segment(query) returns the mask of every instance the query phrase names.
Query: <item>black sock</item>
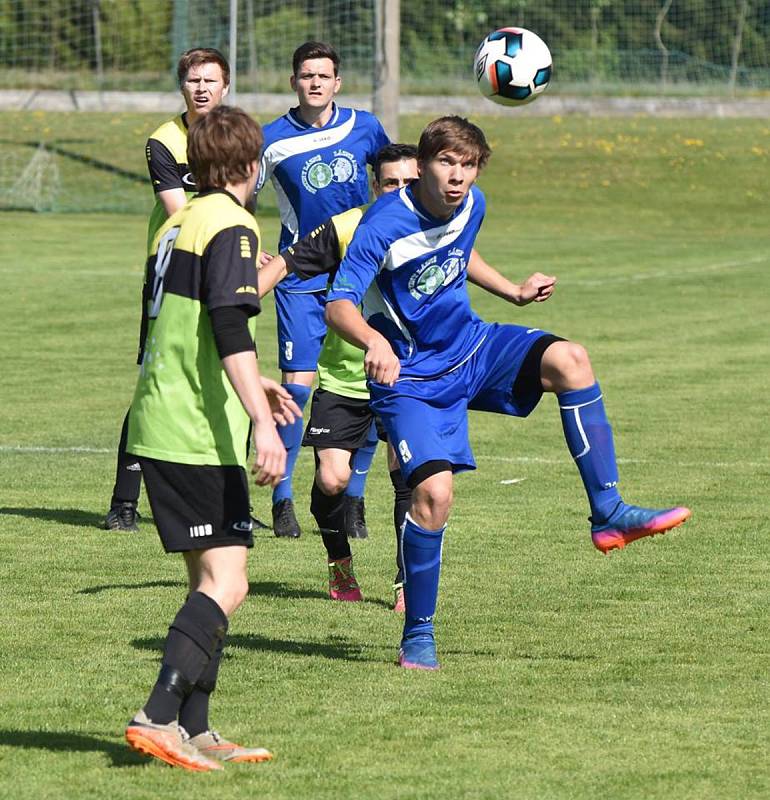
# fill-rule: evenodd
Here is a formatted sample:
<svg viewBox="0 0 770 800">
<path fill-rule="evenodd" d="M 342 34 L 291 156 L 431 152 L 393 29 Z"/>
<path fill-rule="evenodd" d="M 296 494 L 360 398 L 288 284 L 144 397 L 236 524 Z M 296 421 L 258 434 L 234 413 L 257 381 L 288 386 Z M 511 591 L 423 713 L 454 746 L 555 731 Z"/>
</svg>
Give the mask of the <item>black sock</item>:
<svg viewBox="0 0 770 800">
<path fill-rule="evenodd" d="M 399 468 L 390 472 L 390 476 L 394 491 L 394 506 L 393 515 L 396 540 L 396 552 L 397 574 L 395 583 L 402 583 L 404 579 L 402 545 L 402 529 L 406 515 L 411 505 L 411 489 L 407 486 Z"/>
<path fill-rule="evenodd" d="M 224 636 L 214 654 L 190 693 L 183 701 L 179 711 L 179 722 L 185 729 L 191 737 L 195 736 L 210 729 L 208 714 L 210 698 L 215 688 L 219 669 L 225 644 Z"/>
<path fill-rule="evenodd" d="M 191 692 L 215 654 L 226 634 L 228 623 L 227 617 L 216 602 L 201 592 L 193 592 L 177 614 L 169 629 L 164 650 L 163 662 L 158 678 L 144 709 L 145 713 L 154 723 L 165 724 L 177 718 L 182 703 Z"/>
<path fill-rule="evenodd" d="M 118 449 L 115 482 L 111 502 L 111 507 L 124 502 L 138 503 L 141 486 L 141 470 L 139 462 L 136 456 L 126 453 L 127 434 L 130 409 L 126 414 L 123 424 Z"/>
<path fill-rule="evenodd" d="M 329 560 L 338 560 L 349 557 L 351 552 L 347 538 L 344 531 L 345 497 L 344 491 L 334 495 L 325 495 L 314 480 L 311 492 L 311 511 L 319 527 Z"/>
</svg>

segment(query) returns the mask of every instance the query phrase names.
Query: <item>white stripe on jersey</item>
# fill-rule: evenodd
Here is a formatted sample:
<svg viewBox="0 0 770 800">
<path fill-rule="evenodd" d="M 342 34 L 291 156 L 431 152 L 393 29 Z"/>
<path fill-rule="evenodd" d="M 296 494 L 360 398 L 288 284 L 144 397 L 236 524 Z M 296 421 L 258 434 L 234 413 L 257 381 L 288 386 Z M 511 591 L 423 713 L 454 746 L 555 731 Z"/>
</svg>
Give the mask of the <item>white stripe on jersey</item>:
<svg viewBox="0 0 770 800">
<path fill-rule="evenodd" d="M 401 319 L 393 308 L 387 301 L 381 292 L 375 280 L 370 285 L 365 294 L 362 303 L 362 310 L 364 318 L 369 319 L 373 314 L 381 313 L 388 319 L 394 323 L 409 344 L 409 356 L 413 354 L 414 343 L 413 338 Z"/>
<path fill-rule="evenodd" d="M 260 177 L 259 175 L 257 190 L 261 189 L 267 179 L 272 177 L 273 172 L 277 166 L 289 157 L 339 144 L 343 140 L 349 136 L 355 125 L 357 116 L 356 111 L 352 108 L 350 118 L 344 123 L 332 129 L 325 128 L 307 128 L 307 134 L 280 139 L 268 146 L 262 155 Z"/>
<path fill-rule="evenodd" d="M 390 271 L 395 270 L 407 262 L 427 256 L 436 251 L 451 244 L 463 231 L 468 221 L 474 205 L 473 193 L 469 191 L 465 207 L 460 213 L 444 224 L 425 231 L 418 231 L 395 241 L 391 244 L 380 268 Z M 416 214 L 425 218 L 412 204 L 403 188 L 400 193 L 402 201 Z"/>
</svg>

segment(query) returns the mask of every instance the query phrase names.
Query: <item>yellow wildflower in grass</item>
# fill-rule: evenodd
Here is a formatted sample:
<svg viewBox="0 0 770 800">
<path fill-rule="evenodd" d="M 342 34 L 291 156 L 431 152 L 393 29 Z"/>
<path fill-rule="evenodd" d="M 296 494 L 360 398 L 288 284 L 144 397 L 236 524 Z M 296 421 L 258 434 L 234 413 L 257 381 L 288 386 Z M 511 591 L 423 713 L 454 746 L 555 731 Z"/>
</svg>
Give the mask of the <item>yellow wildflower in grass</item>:
<svg viewBox="0 0 770 800">
<path fill-rule="evenodd" d="M 704 147 L 704 141 L 700 139 L 694 138 L 687 138 L 683 140 L 683 144 L 687 147 Z"/>
</svg>

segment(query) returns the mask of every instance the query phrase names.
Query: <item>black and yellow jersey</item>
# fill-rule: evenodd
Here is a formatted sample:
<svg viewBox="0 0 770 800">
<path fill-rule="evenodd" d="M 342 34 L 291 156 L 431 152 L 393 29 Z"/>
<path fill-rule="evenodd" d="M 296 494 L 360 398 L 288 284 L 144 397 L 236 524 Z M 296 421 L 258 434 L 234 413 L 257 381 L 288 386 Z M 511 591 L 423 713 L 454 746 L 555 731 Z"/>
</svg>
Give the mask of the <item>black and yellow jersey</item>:
<svg viewBox="0 0 770 800">
<path fill-rule="evenodd" d="M 260 306 L 257 284 L 257 260 L 260 248 L 259 230 L 253 216 L 242 207 L 235 197 L 222 189 L 199 194 L 163 224 L 153 242 L 147 264 L 146 329 L 141 368 L 130 413 L 127 451 L 136 455 L 185 464 L 214 465 L 245 465 L 249 419 L 223 368 L 214 337 L 208 312 L 219 307 L 244 306 L 250 315 L 249 329 L 253 339 Z"/>
<path fill-rule="evenodd" d="M 157 196 L 159 192 L 171 189 L 181 188 L 186 192 L 188 199 L 196 190 L 195 180 L 189 169 L 186 152 L 188 131 L 186 121 L 186 116 L 182 114 L 163 124 L 152 133 L 147 142 L 145 150 L 151 182 L 155 196 L 155 205 L 151 213 L 148 229 L 148 250 L 158 230 L 167 218 L 165 208 Z"/>
<path fill-rule="evenodd" d="M 296 243 L 287 248 L 282 255 L 293 273 L 305 280 L 327 272 L 332 280 L 366 208 L 362 205 L 332 217 Z M 369 396 L 363 364 L 364 354 L 361 349 L 349 343 L 330 329 L 326 335 L 317 366 L 319 388 L 347 397 L 368 400 Z"/>
</svg>

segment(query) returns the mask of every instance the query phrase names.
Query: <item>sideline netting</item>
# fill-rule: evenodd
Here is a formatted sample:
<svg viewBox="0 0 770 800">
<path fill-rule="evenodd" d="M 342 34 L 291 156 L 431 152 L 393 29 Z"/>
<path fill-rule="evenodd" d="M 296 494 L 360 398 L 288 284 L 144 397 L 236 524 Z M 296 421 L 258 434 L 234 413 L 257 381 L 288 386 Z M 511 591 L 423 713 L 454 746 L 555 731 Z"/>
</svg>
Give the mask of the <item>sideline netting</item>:
<svg viewBox="0 0 770 800">
<path fill-rule="evenodd" d="M 766 97 L 770 91 L 770 2 L 766 0 L 411 0 L 400 2 L 400 94 L 477 95 L 471 67 L 475 49 L 487 32 L 506 25 L 520 25 L 536 31 L 551 47 L 555 68 L 549 95 L 617 96 Z M 74 102 L 76 90 L 175 92 L 174 70 L 180 53 L 193 45 L 218 47 L 233 61 L 230 43 L 235 42 L 237 92 L 288 92 L 291 56 L 297 45 L 310 38 L 331 42 L 341 53 L 345 94 L 370 95 L 374 90 L 376 45 L 382 43 L 383 0 L 146 0 L 0 0 L 0 60 L 9 88 L 39 92 L 47 89 L 68 90 Z M 149 129 L 101 114 L 99 123 L 82 115 L 77 122 L 43 120 L 6 113 L 0 123 L 0 207 L 63 211 L 104 210 L 145 212 L 152 202 L 141 150 Z"/>
</svg>

